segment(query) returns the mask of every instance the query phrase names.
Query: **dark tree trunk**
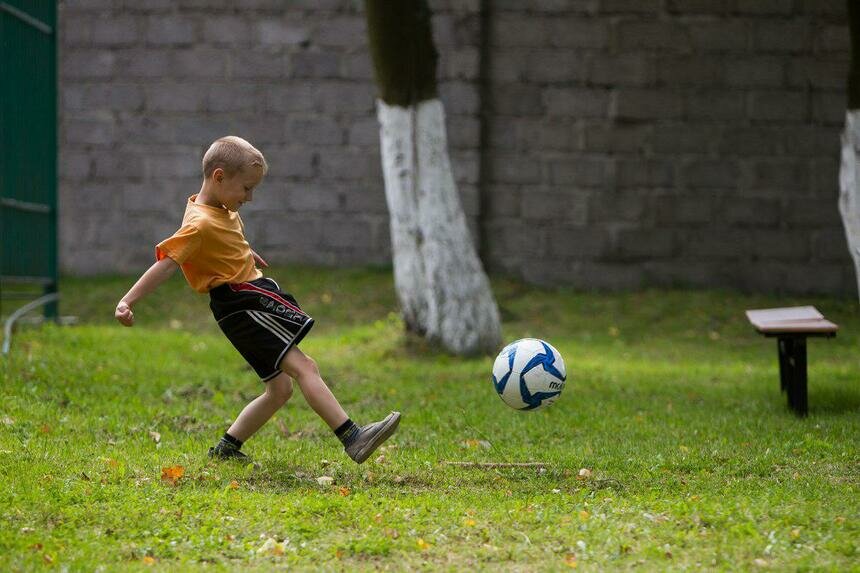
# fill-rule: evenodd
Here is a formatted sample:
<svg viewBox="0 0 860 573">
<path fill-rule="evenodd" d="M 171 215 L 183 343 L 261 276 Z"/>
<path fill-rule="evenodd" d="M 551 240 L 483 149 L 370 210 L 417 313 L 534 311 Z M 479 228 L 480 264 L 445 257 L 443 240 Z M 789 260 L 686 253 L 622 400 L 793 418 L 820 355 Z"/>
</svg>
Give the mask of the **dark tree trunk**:
<svg viewBox="0 0 860 573">
<path fill-rule="evenodd" d="M 848 0 L 849 25 L 851 42 L 851 57 L 848 84 L 848 109 L 852 110 L 860 108 L 860 0 Z"/>
<path fill-rule="evenodd" d="M 366 0 L 366 11 L 370 49 L 380 99 L 389 105 L 405 107 L 437 97 L 436 73 L 438 56 L 432 38 L 431 13 L 426 0 Z"/>
</svg>

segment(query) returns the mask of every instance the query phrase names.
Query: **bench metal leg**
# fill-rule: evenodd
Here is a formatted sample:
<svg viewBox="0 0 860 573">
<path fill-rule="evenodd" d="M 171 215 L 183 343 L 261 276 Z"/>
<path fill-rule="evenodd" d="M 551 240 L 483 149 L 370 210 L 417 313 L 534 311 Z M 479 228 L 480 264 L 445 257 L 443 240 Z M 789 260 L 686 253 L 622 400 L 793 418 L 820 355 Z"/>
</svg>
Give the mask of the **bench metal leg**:
<svg viewBox="0 0 860 573">
<path fill-rule="evenodd" d="M 799 416 L 806 416 L 808 412 L 807 387 L 807 360 L 806 337 L 780 337 L 778 340 L 781 389 L 788 392 L 788 406 Z"/>
<path fill-rule="evenodd" d="M 787 380 L 790 375 L 790 366 L 788 362 L 788 357 L 792 344 L 792 339 L 788 338 L 780 338 L 777 340 L 778 350 L 778 357 L 780 380 L 780 388 L 783 393 L 785 393 L 787 389 Z"/>
</svg>

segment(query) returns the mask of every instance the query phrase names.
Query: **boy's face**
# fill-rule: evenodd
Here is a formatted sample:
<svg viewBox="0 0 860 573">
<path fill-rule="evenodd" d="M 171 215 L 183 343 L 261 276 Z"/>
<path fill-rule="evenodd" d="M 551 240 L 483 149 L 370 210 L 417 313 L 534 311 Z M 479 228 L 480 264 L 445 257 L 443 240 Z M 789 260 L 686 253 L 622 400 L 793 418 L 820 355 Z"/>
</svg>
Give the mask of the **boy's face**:
<svg viewBox="0 0 860 573">
<path fill-rule="evenodd" d="M 229 211 L 237 212 L 244 203 L 252 201 L 254 188 L 259 184 L 263 177 L 263 169 L 257 165 L 245 168 L 231 176 L 227 175 L 224 171 L 219 168 L 213 174 L 217 199 Z"/>
</svg>

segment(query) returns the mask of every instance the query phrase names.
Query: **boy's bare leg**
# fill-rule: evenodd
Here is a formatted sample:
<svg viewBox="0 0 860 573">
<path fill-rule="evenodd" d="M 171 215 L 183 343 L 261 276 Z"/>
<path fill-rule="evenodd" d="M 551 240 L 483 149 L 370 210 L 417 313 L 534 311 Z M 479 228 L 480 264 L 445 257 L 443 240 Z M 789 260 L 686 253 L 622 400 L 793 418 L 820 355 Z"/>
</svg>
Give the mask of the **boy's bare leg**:
<svg viewBox="0 0 860 573">
<path fill-rule="evenodd" d="M 318 415 L 327 423 L 344 446 L 346 454 L 358 463 L 363 463 L 398 427 L 400 416 L 399 412 L 392 412 L 383 420 L 363 426 L 359 426 L 349 418 L 320 376 L 316 363 L 297 348 L 293 346 L 281 361 L 281 369 L 296 380 L 307 401 Z"/>
<path fill-rule="evenodd" d="M 327 423 L 331 429 L 335 430 L 347 421 L 349 417 L 339 403 L 321 377 L 316 362 L 302 352 L 299 348 L 294 346 L 289 350 L 280 363 L 281 370 L 296 381 L 310 407 Z"/>
<path fill-rule="evenodd" d="M 287 374 L 282 373 L 267 382 L 265 392 L 248 404 L 241 412 L 237 418 L 227 431 L 229 435 L 240 441 L 244 442 L 260 429 L 290 398 L 293 390 L 292 381 Z"/>
</svg>

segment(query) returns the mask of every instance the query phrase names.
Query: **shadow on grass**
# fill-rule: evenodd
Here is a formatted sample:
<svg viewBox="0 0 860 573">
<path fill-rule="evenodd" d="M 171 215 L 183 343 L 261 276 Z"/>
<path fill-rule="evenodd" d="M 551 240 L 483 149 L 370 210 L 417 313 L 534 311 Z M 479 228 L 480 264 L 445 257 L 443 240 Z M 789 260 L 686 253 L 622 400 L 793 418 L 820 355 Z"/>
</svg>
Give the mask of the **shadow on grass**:
<svg viewBox="0 0 860 573">
<path fill-rule="evenodd" d="M 820 414 L 831 414 L 860 413 L 860 394 L 851 391 L 847 389 L 837 389 L 827 388 L 815 390 L 814 383 L 811 383 L 808 392 L 809 415 L 813 417 Z"/>
</svg>

